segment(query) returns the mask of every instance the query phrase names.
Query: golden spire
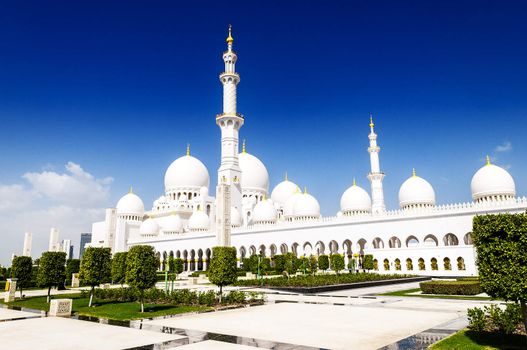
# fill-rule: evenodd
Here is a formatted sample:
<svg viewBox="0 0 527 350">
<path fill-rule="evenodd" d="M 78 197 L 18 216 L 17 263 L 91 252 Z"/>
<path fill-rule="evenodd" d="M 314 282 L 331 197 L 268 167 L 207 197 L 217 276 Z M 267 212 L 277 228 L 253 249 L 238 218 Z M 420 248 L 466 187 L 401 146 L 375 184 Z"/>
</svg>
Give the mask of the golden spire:
<svg viewBox="0 0 527 350">
<path fill-rule="evenodd" d="M 244 138 L 242 145 L 242 153 L 246 153 L 246 142 Z"/>
<path fill-rule="evenodd" d="M 284 180 L 287 181 L 288 181 L 288 174 L 286 170 L 285 175 L 285 176 Z"/>
<path fill-rule="evenodd" d="M 370 111 L 370 125 L 369 123 L 370 128 L 374 129 L 373 128 L 374 126 L 372 113 Z"/>
<path fill-rule="evenodd" d="M 227 40 L 226 38 L 226 42 L 231 45 L 232 45 L 232 44 L 234 40 L 232 36 L 232 25 L 229 24 L 228 35 Z"/>
<path fill-rule="evenodd" d="M 187 143 L 186 155 L 189 156 L 190 156 L 190 143 Z"/>
<path fill-rule="evenodd" d="M 300 193 L 300 189 L 298 185 L 296 187 L 296 193 Z"/>
<path fill-rule="evenodd" d="M 356 180 L 354 177 L 352 186 L 356 186 Z"/>
<path fill-rule="evenodd" d="M 417 175 L 416 176 L 416 172 L 415 168 L 413 168 L 412 173 L 412 177 L 416 177 Z"/>
<path fill-rule="evenodd" d="M 129 190 L 129 194 L 133 194 L 133 186 L 130 186 Z"/>
<path fill-rule="evenodd" d="M 486 164 L 487 166 L 491 165 L 491 160 L 489 155 L 487 155 L 486 158 Z"/>
</svg>

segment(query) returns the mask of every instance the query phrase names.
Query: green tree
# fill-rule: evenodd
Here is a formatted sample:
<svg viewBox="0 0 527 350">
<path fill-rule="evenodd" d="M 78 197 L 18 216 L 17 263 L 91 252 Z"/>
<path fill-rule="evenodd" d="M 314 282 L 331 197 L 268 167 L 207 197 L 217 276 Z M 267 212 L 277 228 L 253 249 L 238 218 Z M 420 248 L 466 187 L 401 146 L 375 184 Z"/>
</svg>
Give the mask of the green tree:
<svg viewBox="0 0 527 350">
<path fill-rule="evenodd" d="M 519 302 L 521 306 L 524 325 L 527 330 L 527 213 L 514 214 L 484 215 L 473 217 L 473 242 L 477 252 L 476 262 L 478 267 L 480 283 L 484 291 L 492 297 Z"/>
<path fill-rule="evenodd" d="M 95 287 L 102 283 L 106 283 L 111 281 L 111 248 L 93 247 L 88 247 L 84 252 L 80 267 L 80 278 L 84 284 L 91 287 L 89 306 L 91 308 L 93 299 Z"/>
<path fill-rule="evenodd" d="M 344 269 L 345 267 L 344 257 L 340 254 L 331 254 L 330 258 L 330 262 L 331 268 L 338 276 L 340 272 L 340 271 Z"/>
<path fill-rule="evenodd" d="M 221 289 L 219 290 L 220 304 L 222 301 L 222 287 L 228 285 L 235 283 L 237 279 L 237 271 L 236 248 L 232 247 L 213 247 L 211 260 L 209 270 L 209 278 L 210 282 L 216 285 Z"/>
<path fill-rule="evenodd" d="M 318 269 L 318 260 L 316 256 L 312 255 L 309 258 L 309 272 L 314 276 L 316 273 Z"/>
<path fill-rule="evenodd" d="M 362 265 L 363 269 L 368 270 L 372 270 L 374 267 L 374 260 L 373 255 L 369 254 L 368 254 L 364 256 Z"/>
<path fill-rule="evenodd" d="M 17 278 L 17 287 L 20 291 L 20 297 L 23 298 L 23 289 L 29 286 L 31 282 L 32 276 L 32 261 L 31 257 L 25 256 L 18 256 L 13 259 L 12 264 L 12 272 L 13 278 Z"/>
<path fill-rule="evenodd" d="M 329 257 L 326 255 L 322 255 L 324 254 L 318 256 L 318 266 L 321 270 L 326 271 L 329 267 Z"/>
<path fill-rule="evenodd" d="M 141 307 L 141 312 L 144 312 L 144 291 L 155 286 L 157 279 L 157 271 L 159 259 L 156 256 L 154 248 L 152 246 L 142 245 L 138 245 L 130 248 L 128 252 L 126 263 L 127 268 L 126 277 L 126 281 L 131 287 L 136 289 L 139 291 Z"/>
<path fill-rule="evenodd" d="M 280 254 L 279 254 L 273 256 L 274 267 L 276 271 L 280 274 L 285 270 L 285 256 Z"/>
<path fill-rule="evenodd" d="M 271 269 L 271 259 L 266 257 L 262 257 L 260 261 L 260 274 L 262 275 L 266 275 Z"/>
<path fill-rule="evenodd" d="M 47 298 L 47 302 L 50 303 L 51 289 L 53 286 L 57 286 L 64 282 L 65 276 L 66 253 L 62 252 L 44 252 L 40 259 L 40 263 L 37 275 L 37 284 L 42 287 L 48 287 Z"/>
<path fill-rule="evenodd" d="M 66 263 L 66 280 L 68 285 L 71 285 L 72 274 L 77 273 L 80 271 L 80 260 L 78 259 L 68 259 Z"/>
<path fill-rule="evenodd" d="M 121 287 L 126 281 L 126 266 L 127 252 L 118 252 L 113 255 L 111 262 L 111 279 L 113 283 L 121 284 Z"/>
<path fill-rule="evenodd" d="M 287 275 L 292 275 L 296 273 L 298 268 L 298 259 L 293 253 L 289 252 L 289 253 L 284 254 L 284 270 L 289 274 Z"/>
</svg>

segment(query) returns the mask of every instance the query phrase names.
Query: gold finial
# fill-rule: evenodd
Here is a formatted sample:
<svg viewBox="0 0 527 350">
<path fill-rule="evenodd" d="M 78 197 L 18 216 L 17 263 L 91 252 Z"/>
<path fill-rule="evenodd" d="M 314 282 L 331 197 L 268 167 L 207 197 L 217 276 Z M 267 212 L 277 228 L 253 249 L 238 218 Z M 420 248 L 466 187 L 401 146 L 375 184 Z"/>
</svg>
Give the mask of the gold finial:
<svg viewBox="0 0 527 350">
<path fill-rule="evenodd" d="M 228 35 L 227 40 L 226 38 L 226 42 L 229 44 L 232 44 L 234 40 L 232 36 L 232 25 L 229 24 Z"/>
<path fill-rule="evenodd" d="M 489 155 L 487 155 L 486 158 L 486 164 L 487 166 L 491 165 L 491 160 Z"/>
<path fill-rule="evenodd" d="M 297 185 L 296 189 L 296 193 L 300 193 L 300 189 L 298 185 Z"/>
<path fill-rule="evenodd" d="M 307 186 L 305 186 L 304 189 L 304 194 L 305 194 L 309 193 L 307 191 Z"/>
<path fill-rule="evenodd" d="M 288 181 L 288 174 L 286 170 L 285 175 L 285 179 L 283 180 Z"/>
<path fill-rule="evenodd" d="M 190 143 L 187 143 L 186 155 L 189 156 L 190 156 Z"/>
<path fill-rule="evenodd" d="M 370 128 L 373 128 L 374 126 L 372 113 L 370 111 L 370 125 L 369 123 Z"/>
<path fill-rule="evenodd" d="M 133 186 L 130 186 L 129 190 L 129 194 L 133 194 Z"/>
<path fill-rule="evenodd" d="M 246 142 L 244 138 L 242 145 L 242 153 L 246 153 Z"/>
<path fill-rule="evenodd" d="M 356 180 L 355 177 L 353 180 L 353 184 L 351 185 L 356 186 Z"/>
<path fill-rule="evenodd" d="M 414 177 L 418 176 L 416 174 L 416 171 L 414 167 L 412 171 L 412 176 Z"/>
</svg>

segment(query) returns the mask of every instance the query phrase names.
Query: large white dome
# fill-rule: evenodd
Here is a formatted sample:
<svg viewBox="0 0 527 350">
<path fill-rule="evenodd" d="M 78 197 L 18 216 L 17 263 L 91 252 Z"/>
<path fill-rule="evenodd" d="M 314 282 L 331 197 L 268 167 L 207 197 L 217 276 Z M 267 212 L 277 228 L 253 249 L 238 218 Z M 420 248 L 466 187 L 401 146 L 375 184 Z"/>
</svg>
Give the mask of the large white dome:
<svg viewBox="0 0 527 350">
<path fill-rule="evenodd" d="M 273 203 L 271 200 L 264 199 L 255 206 L 253 210 L 252 221 L 255 223 L 272 223 L 276 222 L 277 217 L 277 213 Z"/>
<path fill-rule="evenodd" d="M 149 218 L 143 222 L 140 227 L 140 234 L 144 236 L 148 236 L 157 235 L 159 231 L 159 226 L 155 220 L 151 218 Z"/>
<path fill-rule="evenodd" d="M 130 215 L 143 216 L 144 212 L 144 205 L 142 199 L 130 190 L 130 192 L 121 198 L 118 202 L 116 206 L 117 214 L 124 215 Z"/>
<path fill-rule="evenodd" d="M 297 185 L 286 178 L 285 180 L 281 182 L 274 188 L 272 192 L 271 197 L 274 203 L 278 203 L 280 205 L 284 205 L 287 201 L 297 190 Z"/>
<path fill-rule="evenodd" d="M 498 166 L 491 164 L 489 159 L 486 165 L 481 168 L 476 172 L 471 181 L 471 190 L 473 199 L 477 201 L 488 198 L 489 199 L 502 199 L 514 197 L 516 196 L 515 185 L 513 178 L 506 170 Z"/>
<path fill-rule="evenodd" d="M 301 194 L 295 202 L 293 211 L 295 218 L 318 218 L 320 215 L 320 206 L 316 198 L 309 194 L 305 192 L 305 193 Z"/>
<path fill-rule="evenodd" d="M 416 175 L 414 170 L 413 175 L 404 182 L 401 186 L 399 192 L 399 202 L 401 208 L 416 207 L 426 207 L 435 205 L 435 193 L 433 188 L 429 182 L 422 178 Z"/>
<path fill-rule="evenodd" d="M 356 185 L 354 180 L 353 185 L 346 190 L 341 197 L 340 204 L 342 214 L 358 213 L 371 212 L 371 199 L 368 193 L 361 187 Z"/>
<path fill-rule="evenodd" d="M 183 224 L 181 218 L 177 215 L 172 214 L 174 215 L 171 215 L 165 219 L 163 224 L 162 225 L 163 231 L 166 233 L 179 233 L 183 231 Z"/>
<path fill-rule="evenodd" d="M 202 210 L 198 210 L 193 213 L 190 217 L 188 222 L 188 226 L 190 230 L 195 231 L 204 231 L 209 229 L 209 218 L 207 214 L 203 211 Z"/>
<path fill-rule="evenodd" d="M 166 171 L 164 180 L 166 192 L 173 191 L 179 189 L 197 189 L 198 191 L 203 187 L 209 187 L 210 179 L 208 171 L 204 164 L 198 159 L 190 155 L 185 155 L 172 162 Z"/>
<path fill-rule="evenodd" d="M 265 166 L 259 159 L 252 155 L 245 152 L 239 153 L 239 165 L 241 169 L 242 173 L 241 178 L 241 184 L 242 190 L 253 190 L 267 193 L 269 186 L 269 176 L 267 170 Z"/>
</svg>

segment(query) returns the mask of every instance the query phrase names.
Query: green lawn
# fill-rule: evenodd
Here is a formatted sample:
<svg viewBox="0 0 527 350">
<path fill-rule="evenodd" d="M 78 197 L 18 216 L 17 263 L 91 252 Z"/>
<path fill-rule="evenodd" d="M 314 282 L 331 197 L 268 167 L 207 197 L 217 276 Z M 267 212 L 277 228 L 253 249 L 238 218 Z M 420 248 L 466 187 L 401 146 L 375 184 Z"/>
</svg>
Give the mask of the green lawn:
<svg viewBox="0 0 527 350">
<path fill-rule="evenodd" d="M 464 329 L 446 338 L 431 346 L 428 350 L 495 350 L 512 350 L 521 349 L 523 350 L 527 348 L 527 339 L 525 336 L 517 335 L 506 335 L 497 333 L 477 332 Z"/>
<path fill-rule="evenodd" d="M 378 295 L 389 296 L 397 296 L 410 297 L 431 298 L 450 299 L 473 300 L 491 300 L 491 297 L 472 296 L 442 295 L 415 294 L 409 294 L 414 293 L 420 291 L 420 288 L 416 288 L 414 289 L 410 289 L 392 292 L 380 294 Z"/>
<path fill-rule="evenodd" d="M 129 320 L 147 318 L 191 312 L 202 311 L 213 309 L 211 307 L 201 306 L 168 305 L 158 304 L 145 304 L 145 313 L 140 313 L 140 304 L 137 302 L 120 302 L 102 301 L 94 300 L 94 306 L 88 308 L 89 298 L 82 298 L 77 294 L 61 295 L 60 298 L 69 298 L 73 299 L 73 304 L 72 311 L 79 315 L 92 316 L 117 320 Z M 48 311 L 50 306 L 46 301 L 46 297 L 34 297 L 21 300 L 6 304 L 10 305 Z"/>
</svg>

